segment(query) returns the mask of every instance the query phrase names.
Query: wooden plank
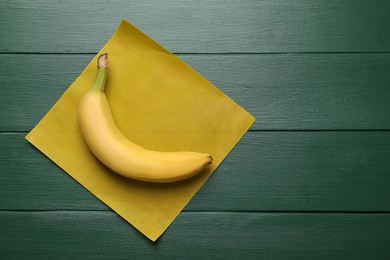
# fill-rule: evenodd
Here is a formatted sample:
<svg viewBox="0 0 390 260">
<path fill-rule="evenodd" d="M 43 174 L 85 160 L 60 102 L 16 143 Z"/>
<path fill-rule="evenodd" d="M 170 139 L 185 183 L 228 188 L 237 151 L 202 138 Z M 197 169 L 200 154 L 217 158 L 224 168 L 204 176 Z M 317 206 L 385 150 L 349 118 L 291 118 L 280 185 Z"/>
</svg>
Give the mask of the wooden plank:
<svg viewBox="0 0 390 260">
<path fill-rule="evenodd" d="M 153 2 L 138 0 L 129 1 L 119 0 L 58 1 L 50 3 L 44 0 L 20 0 L 16 1 L 1 1 L 0 7 L 2 11 L 0 18 L 0 52 L 40 52 L 73 53 L 97 52 L 105 43 L 112 34 L 122 19 L 126 19 L 173 52 L 207 53 L 238 52 L 363 52 L 390 52 L 390 34 L 388 29 L 390 25 L 390 1 L 382 0 L 373 1 L 353 0 L 339 1 L 335 0 L 314 2 L 303 0 L 290 1 L 286 0 L 244 1 L 221 0 L 207 1 L 168 1 L 158 0 Z"/>
<path fill-rule="evenodd" d="M 257 130 L 302 129 L 390 129 L 390 87 L 390 54 L 284 54 L 274 55 L 178 55 L 186 62 L 203 75 L 234 100 L 254 115 L 258 119 L 252 128 Z M 29 131 L 41 119 L 88 63 L 94 55 L 2 55 L 0 57 L 0 108 L 2 112 L 0 120 L 0 131 Z"/>
<path fill-rule="evenodd" d="M 28 259 L 70 259 L 74 258 L 113 259 L 123 258 L 146 259 L 153 258 L 208 259 L 373 259 L 386 259 L 390 253 L 390 214 L 290 214 L 242 213 L 189 212 L 180 214 L 163 236 L 155 243 L 150 242 L 117 215 L 110 212 L 4 212 L 0 212 L 1 233 L 0 238 L 0 254 L 3 258 Z"/>
<path fill-rule="evenodd" d="M 251 211 L 390 211 L 390 174 L 390 131 L 346 131 L 336 132 L 332 131 L 298 132 L 264 132 L 252 131 L 247 134 L 187 206 L 185 210 Z M 24 133 L 3 134 L 0 137 L 0 173 L 0 209 L 7 210 L 109 210 L 105 206 L 37 150 L 24 140 Z"/>
</svg>

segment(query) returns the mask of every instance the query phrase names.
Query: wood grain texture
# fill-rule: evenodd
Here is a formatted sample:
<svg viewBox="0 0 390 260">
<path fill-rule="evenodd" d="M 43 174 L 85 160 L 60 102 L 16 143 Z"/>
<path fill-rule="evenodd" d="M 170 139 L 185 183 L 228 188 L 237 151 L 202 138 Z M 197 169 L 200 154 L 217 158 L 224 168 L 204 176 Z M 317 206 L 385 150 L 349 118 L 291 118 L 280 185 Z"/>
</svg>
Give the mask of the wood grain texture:
<svg viewBox="0 0 390 260">
<path fill-rule="evenodd" d="M 247 134 L 187 206 L 185 210 L 240 211 L 389 211 L 390 185 L 390 131 L 378 132 L 256 132 Z M 109 210 L 106 206 L 90 194 L 80 185 L 37 150 L 24 140 L 24 133 L 0 134 L 0 145 L 2 149 L 0 153 L 0 210 Z"/>
<path fill-rule="evenodd" d="M 283 0 L 247 1 L 220 0 L 206 1 L 147 1 L 137 0 L 133 1 L 117 0 L 110 1 L 102 0 L 48 2 L 44 0 L 31 1 L 26 0 L 1 1 L 0 7 L 2 11 L 0 18 L 0 52 L 18 52 L 95 53 L 102 47 L 117 27 L 121 19 L 126 19 L 173 52 L 207 53 L 246 52 L 252 53 L 289 52 L 390 52 L 390 15 L 390 4 L 387 0 L 367 1 L 360 0 L 330 1 Z"/>
<path fill-rule="evenodd" d="M 110 212 L 4 212 L 0 213 L 2 228 L 0 236 L 0 255 L 5 258 L 26 259 L 67 259 L 71 258 L 92 259 L 173 259 L 259 259 L 386 259 L 390 253 L 390 218 L 388 214 L 294 214 L 234 213 L 196 212 L 182 213 L 156 244 L 152 244 L 115 214 Z"/>
<path fill-rule="evenodd" d="M 390 54 L 296 54 L 260 55 L 178 55 L 182 59 L 256 117 L 257 121 L 252 129 L 260 130 L 333 129 L 390 129 L 390 83 Z M 0 120 L 0 131 L 28 131 L 33 128 L 92 59 L 93 55 L 31 55 L 22 54 L 16 55 L 2 54 L 0 58 L 0 108 L 2 112 Z"/>
<path fill-rule="evenodd" d="M 0 3 L 0 259 L 17 259 L 222 259 L 388 259 L 390 252 L 390 106 L 390 2 L 385 0 L 308 1 L 304 0 L 231 0 L 193 1 L 89 0 L 85 1 L 5 0 Z M 126 19 L 188 63 L 257 118 L 257 122 L 197 194 L 157 243 L 153 244 L 24 140 L 25 134 L 40 120 L 110 37 L 122 19 Z"/>
</svg>

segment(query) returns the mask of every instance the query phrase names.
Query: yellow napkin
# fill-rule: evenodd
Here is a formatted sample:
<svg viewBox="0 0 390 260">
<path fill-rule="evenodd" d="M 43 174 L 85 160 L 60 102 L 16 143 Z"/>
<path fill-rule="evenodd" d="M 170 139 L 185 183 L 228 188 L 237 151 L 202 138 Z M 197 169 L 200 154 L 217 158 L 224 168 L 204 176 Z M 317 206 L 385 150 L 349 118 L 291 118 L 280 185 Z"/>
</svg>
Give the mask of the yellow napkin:
<svg viewBox="0 0 390 260">
<path fill-rule="evenodd" d="M 165 49 L 126 21 L 122 21 L 114 35 L 44 117 L 25 138 L 82 185 L 151 240 L 155 241 L 168 227 L 254 122 L 255 118 L 247 112 L 176 56 Z M 109 55 L 109 72 L 105 91 L 118 127 L 129 139 L 145 148 L 164 151 L 187 150 L 209 153 L 214 157 L 213 163 L 204 171 L 192 179 L 170 184 L 154 184 L 131 180 L 113 173 L 99 162 L 88 149 L 79 130 L 77 115 L 78 104 L 82 97 L 91 87 L 95 79 L 97 71 L 97 57 L 106 51 Z"/>
</svg>

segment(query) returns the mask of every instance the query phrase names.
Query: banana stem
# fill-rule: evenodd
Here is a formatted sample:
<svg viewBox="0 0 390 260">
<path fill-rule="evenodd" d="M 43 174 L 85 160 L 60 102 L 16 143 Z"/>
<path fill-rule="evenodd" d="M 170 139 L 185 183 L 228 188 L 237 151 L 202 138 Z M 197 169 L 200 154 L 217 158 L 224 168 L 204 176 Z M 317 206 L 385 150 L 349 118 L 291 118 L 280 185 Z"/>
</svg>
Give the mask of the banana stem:
<svg viewBox="0 0 390 260">
<path fill-rule="evenodd" d="M 107 77 L 108 61 L 108 54 L 105 53 L 105 54 L 100 55 L 98 59 L 98 71 L 96 79 L 94 84 L 92 88 L 94 90 L 103 92 L 104 90 Z"/>
<path fill-rule="evenodd" d="M 99 68 L 98 71 L 96 79 L 94 84 L 92 88 L 94 90 L 103 92 L 105 87 L 105 83 L 107 78 L 107 70 L 103 68 Z"/>
</svg>

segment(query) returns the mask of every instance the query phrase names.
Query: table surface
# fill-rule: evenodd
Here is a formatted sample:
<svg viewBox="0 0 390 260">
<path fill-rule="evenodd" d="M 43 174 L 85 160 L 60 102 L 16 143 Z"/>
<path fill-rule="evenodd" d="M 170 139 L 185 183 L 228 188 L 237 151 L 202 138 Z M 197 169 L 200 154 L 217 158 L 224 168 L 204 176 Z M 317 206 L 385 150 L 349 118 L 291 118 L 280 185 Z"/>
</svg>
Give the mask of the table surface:
<svg viewBox="0 0 390 260">
<path fill-rule="evenodd" d="M 390 255 L 390 6 L 389 1 L 338 0 L 322 1 L 287 0 L 241 1 L 140 1 L 56 1 L 0 1 L 0 110 L 0 258 L 70 259 L 75 258 L 109 259 L 122 258 L 236 259 L 388 259 Z M 41 119 L 113 33 L 122 19 L 126 19 L 182 59 L 256 117 L 255 124 L 160 239 L 155 243 L 151 242 L 81 186 L 25 140 L 24 136 Z"/>
</svg>

